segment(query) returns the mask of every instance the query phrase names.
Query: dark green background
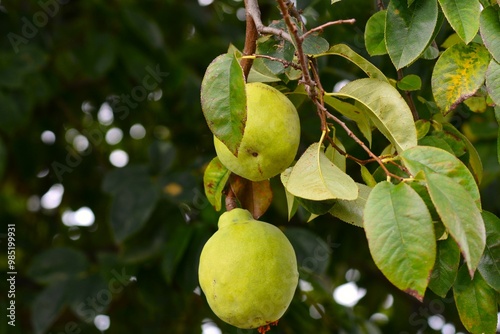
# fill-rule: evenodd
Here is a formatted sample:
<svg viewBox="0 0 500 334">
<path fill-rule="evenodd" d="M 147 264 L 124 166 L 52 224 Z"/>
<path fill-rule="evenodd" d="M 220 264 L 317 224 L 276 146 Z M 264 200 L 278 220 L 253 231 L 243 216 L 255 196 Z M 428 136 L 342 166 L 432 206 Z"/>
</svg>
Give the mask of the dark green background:
<svg viewBox="0 0 500 334">
<path fill-rule="evenodd" d="M 0 11 L 0 203 L 2 272 L 6 272 L 6 224 L 16 224 L 16 327 L 8 326 L 4 314 L 7 304 L 6 273 L 2 276 L 0 333 L 99 333 L 90 320 L 97 314 L 109 314 L 111 326 L 105 333 L 201 333 L 202 319 L 210 318 L 226 333 L 251 333 L 223 324 L 209 309 L 203 296 L 192 293 L 197 285 L 197 260 L 203 244 L 216 229 L 218 215 L 203 196 L 202 167 L 214 157 L 212 138 L 200 109 L 199 94 L 201 80 L 208 64 L 232 44 L 242 50 L 245 24 L 235 16 L 243 1 L 218 0 L 206 7 L 193 0 L 118 1 L 2 1 Z M 325 215 L 308 224 L 302 211 L 287 224 L 284 193 L 279 180 L 273 180 L 275 195 L 272 207 L 261 219 L 282 227 L 296 248 L 302 278 L 312 283 L 314 291 L 297 293 L 288 311 L 271 333 L 367 333 L 434 332 L 427 325 L 427 316 L 440 313 L 459 330 L 461 326 L 450 295 L 444 300 L 428 292 L 423 304 L 393 287 L 376 268 L 368 251 L 366 239 L 362 230 Z M 299 2 L 310 28 L 334 19 L 356 18 L 356 25 L 329 27 L 322 36 L 331 44 L 344 42 L 366 57 L 363 35 L 365 22 L 376 10 L 375 1 L 345 0 L 332 6 L 329 0 Z M 461 129 L 465 124 L 484 162 L 485 179 L 481 187 L 485 209 L 500 215 L 499 181 L 500 170 L 496 158 L 496 123 L 492 113 L 474 114 L 464 106 L 453 115 L 452 123 Z M 97 121 L 97 112 L 104 102 L 112 103 L 112 96 L 140 94 L 150 68 L 164 72 L 156 90 L 161 89 L 161 99 L 117 100 L 113 124 L 103 125 Z M 354 66 L 337 57 L 320 59 L 321 76 L 324 89 L 333 89 L 335 82 L 364 76 Z M 360 271 L 357 284 L 368 292 L 353 309 L 340 306 L 332 298 L 333 289 L 346 282 L 346 271 L 352 267 Z M 301 152 L 320 137 L 319 122 L 311 105 L 304 103 L 299 109 L 303 126 Z M 56 182 L 65 186 L 62 201 L 57 209 L 27 211 L 28 199 L 41 198 Z M 95 215 L 95 223 L 89 227 L 69 228 L 62 223 L 61 215 L 67 210 L 75 211 L 84 206 L 89 207 Z M 416 73 L 423 78 L 422 94 L 431 101 L 430 80 L 433 61 L 418 60 L 406 73 Z M 64 138 L 69 128 L 90 136 L 90 148 L 74 159 L 75 150 Z M 109 163 L 109 155 L 115 148 L 127 151 L 130 160 L 126 168 L 118 169 Z M 280 18 L 273 1 L 260 1 L 264 23 Z M 111 126 L 123 129 L 124 139 L 116 145 L 108 145 L 102 138 Z M 396 74 L 387 56 L 369 59 L 394 79 Z M 146 136 L 138 141 L 130 137 L 129 128 L 138 122 L 146 128 Z M 41 142 L 41 132 L 51 130 L 57 138 L 53 146 Z M 310 317 L 310 306 L 319 303 L 325 308 L 321 319 Z M 363 158 L 363 152 L 347 139 L 343 140 L 347 149 Z M 386 144 L 385 139 L 376 134 L 373 151 L 380 151 Z M 384 313 L 389 321 L 379 323 L 371 318 L 374 313 Z M 359 168 L 348 163 L 350 174 L 360 181 Z M 440 44 L 451 31 L 445 26 L 436 41 Z M 389 293 L 395 298 L 388 310 L 382 307 Z M 416 104 L 423 116 L 429 114 L 424 105 Z M 83 113 L 83 102 L 93 107 Z"/>
</svg>

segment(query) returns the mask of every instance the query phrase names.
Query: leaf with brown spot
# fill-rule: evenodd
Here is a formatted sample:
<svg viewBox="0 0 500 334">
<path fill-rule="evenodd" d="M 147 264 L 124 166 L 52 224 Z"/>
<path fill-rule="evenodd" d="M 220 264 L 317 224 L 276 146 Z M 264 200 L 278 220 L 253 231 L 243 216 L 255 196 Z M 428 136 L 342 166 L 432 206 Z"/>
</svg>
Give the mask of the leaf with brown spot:
<svg viewBox="0 0 500 334">
<path fill-rule="evenodd" d="M 233 174 L 229 180 L 231 189 L 237 198 L 243 208 L 251 212 L 254 218 L 257 219 L 265 213 L 271 204 L 273 195 L 269 180 L 254 182 L 243 178 L 237 175 Z"/>
<path fill-rule="evenodd" d="M 216 211 L 220 211 L 222 207 L 222 191 L 223 191 L 231 173 L 220 161 L 216 156 L 208 165 L 205 170 L 203 179 L 205 194 L 210 203 L 214 207 Z"/>
</svg>

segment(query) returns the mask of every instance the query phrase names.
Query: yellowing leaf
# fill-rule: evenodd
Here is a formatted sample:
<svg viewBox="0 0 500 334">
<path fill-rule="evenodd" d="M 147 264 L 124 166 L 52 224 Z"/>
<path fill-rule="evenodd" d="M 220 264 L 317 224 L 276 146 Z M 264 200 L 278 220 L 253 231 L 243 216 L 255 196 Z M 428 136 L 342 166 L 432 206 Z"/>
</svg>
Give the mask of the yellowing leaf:
<svg viewBox="0 0 500 334">
<path fill-rule="evenodd" d="M 372 189 L 366 185 L 358 183 L 359 193 L 358 198 L 354 200 L 337 200 L 334 206 L 329 211 L 331 215 L 338 218 L 347 223 L 355 225 L 359 227 L 363 227 L 363 216 L 366 203 L 369 195 Z"/>
<path fill-rule="evenodd" d="M 417 145 L 417 134 L 412 114 L 406 102 L 397 90 L 387 82 L 369 78 L 352 81 L 345 86 L 338 92 L 329 95 L 340 98 L 350 98 L 356 100 L 362 105 L 373 123 L 379 130 L 396 148 L 400 153 L 406 149 Z"/>
<path fill-rule="evenodd" d="M 488 50 L 483 46 L 477 43 L 473 43 L 466 45 L 462 43 L 458 43 L 446 50 L 437 61 L 432 74 L 432 90 L 436 103 L 445 115 L 460 103 L 475 93 L 481 86 L 484 82 L 486 73 L 490 60 L 490 56 Z"/>
<path fill-rule="evenodd" d="M 358 188 L 353 179 L 330 161 L 327 157 L 318 143 L 314 143 L 305 151 L 291 171 L 288 180 L 282 180 L 287 191 L 297 197 L 311 200 L 320 201 L 330 199 L 340 199 L 353 200 L 358 197 Z"/>
<path fill-rule="evenodd" d="M 231 173 L 220 161 L 216 156 L 208 165 L 205 170 L 203 179 L 205 194 L 207 198 L 210 203 L 214 207 L 216 211 L 220 211 L 222 207 L 222 192 Z"/>
</svg>

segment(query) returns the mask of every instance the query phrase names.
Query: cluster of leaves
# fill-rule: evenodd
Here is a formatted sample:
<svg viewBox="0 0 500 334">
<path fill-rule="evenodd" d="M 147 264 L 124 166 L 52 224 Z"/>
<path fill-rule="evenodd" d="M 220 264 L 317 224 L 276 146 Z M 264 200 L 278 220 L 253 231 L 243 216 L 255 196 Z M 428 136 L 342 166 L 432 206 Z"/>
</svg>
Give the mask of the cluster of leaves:
<svg viewBox="0 0 500 334">
<path fill-rule="evenodd" d="M 16 328 L 1 321 L 0 333 L 102 333 L 93 323 L 98 313 L 109 316 L 110 326 L 106 333 L 198 333 L 212 321 L 225 333 L 251 333 L 233 328 L 216 318 L 197 289 L 197 262 L 204 243 L 216 231 L 218 215 L 203 194 L 203 171 L 213 157 L 212 135 L 205 123 L 199 100 L 200 87 L 207 65 L 231 43 L 239 47 L 245 43 L 245 26 L 239 18 L 243 1 L 217 0 L 207 6 L 206 2 L 166 0 L 131 1 L 42 1 L 20 0 L 0 3 L 0 29 L 5 33 L 0 45 L 0 220 L 4 229 L 0 233 L 0 267 L 7 272 L 5 225 L 16 224 Z M 220 180 L 220 188 L 226 177 L 240 200 L 261 210 L 262 220 L 280 225 L 296 250 L 302 283 L 288 311 L 272 331 L 278 333 L 387 332 L 435 332 L 428 326 L 427 317 L 438 313 L 463 332 L 450 292 L 442 299 L 457 271 L 453 267 L 460 256 L 454 237 L 436 241 L 436 264 L 422 304 L 398 289 L 383 276 L 371 258 L 365 230 L 339 221 L 362 222 L 363 208 L 375 182 L 386 181 L 387 175 L 377 163 L 360 164 L 342 154 L 329 143 L 318 156 L 318 170 L 327 161 L 333 161 L 336 176 L 342 171 L 354 180 L 359 191 L 357 200 L 310 200 L 292 195 L 287 197 L 279 177 L 258 185 L 232 175 L 206 177 Z M 389 55 L 370 57 L 365 25 L 376 9 L 364 0 L 337 1 L 297 0 L 298 6 L 310 27 L 335 19 L 356 18 L 355 25 L 338 25 L 326 29 L 320 34 L 309 34 L 302 48 L 318 63 L 323 87 L 330 88 L 343 79 L 353 80 L 365 77 L 387 81 L 386 92 L 394 96 L 395 89 L 412 91 L 421 120 L 416 123 L 418 145 L 434 145 L 458 157 L 479 181 L 482 208 L 499 215 L 498 181 L 500 173 L 496 150 L 498 128 L 492 103 L 491 78 L 471 96 L 444 117 L 433 100 L 430 82 L 434 60 L 418 58 L 398 81 Z M 249 78 L 269 83 L 286 92 L 300 111 L 302 134 L 301 154 L 320 139 L 318 118 L 303 87 L 297 84 L 302 72 L 288 63 L 296 61 L 294 44 L 273 36 L 263 36 L 256 51 L 288 62 L 256 58 Z M 384 114 L 363 105 L 353 83 L 349 90 L 323 96 L 326 106 L 349 125 L 353 132 L 374 152 L 390 158 L 393 148 L 383 151 L 388 142 L 374 124 L 384 124 Z M 347 282 L 354 283 L 367 293 L 354 307 L 342 306 L 332 296 L 333 290 Z M 330 126 L 329 136 L 337 147 L 361 159 L 366 153 L 341 129 Z M 497 248 L 491 247 L 490 260 L 484 255 L 474 279 L 482 292 L 497 276 L 485 277 L 498 262 Z M 91 209 L 96 221 L 90 226 L 66 226 L 62 218 L 84 207 Z M 140 95 L 149 68 L 169 73 L 147 96 Z M 458 41 L 449 25 L 444 23 L 435 38 L 440 51 L 446 50 Z M 462 292 L 461 300 L 473 300 L 467 264 L 457 272 L 461 282 L 451 288 Z M 46 193 L 56 184 L 65 188 L 58 208 L 39 206 Z M 260 0 L 263 23 L 279 18 L 275 0 Z M 118 169 L 110 163 L 109 156 L 116 148 L 128 152 L 129 165 Z M 407 182 L 430 206 L 425 179 L 415 177 L 415 181 Z M 106 102 L 114 113 L 113 123 L 99 121 L 99 108 Z M 483 212 L 487 246 L 498 233 L 487 225 L 496 218 Z M 139 123 L 147 130 L 144 139 L 136 139 L 128 134 L 133 125 Z M 88 138 L 89 148 L 78 152 L 73 141 L 75 133 Z M 124 136 L 118 144 L 105 141 L 107 132 L 119 128 Z M 42 142 L 41 134 L 48 130 L 54 134 L 55 142 Z M 9 302 L 4 293 L 0 299 L 0 308 L 5 311 Z M 385 165 L 394 175 L 402 171 L 391 162 Z M 270 24 L 272 28 L 287 29 L 282 20 Z M 436 222 L 434 228 L 444 233 L 444 225 Z M 318 216 L 306 225 L 313 211 Z M 429 210 L 432 217 L 440 217 L 436 211 Z M 472 42 L 484 43 L 477 36 Z"/>
<path fill-rule="evenodd" d="M 388 54 L 398 74 L 398 79 L 391 78 L 345 44 L 330 45 L 325 39 L 313 33 L 301 41 L 305 48 L 295 50 L 295 44 L 276 36 L 266 36 L 259 39 L 254 65 L 247 78 L 248 82 L 259 81 L 275 85 L 291 97 L 298 95 L 307 96 L 307 89 L 316 89 L 325 105 L 356 125 L 366 143 L 356 140 L 369 152 L 375 131 L 382 134 L 389 143 L 372 160 L 353 159 L 359 165 L 363 183 L 357 183 L 346 171 L 346 157 L 353 157 L 336 134 L 345 129 L 345 123 L 331 116 L 337 122 L 318 132 L 319 141 L 308 144 L 294 165 L 283 172 L 280 177 L 286 193 L 289 220 L 300 206 L 310 214 L 309 221 L 321 215 L 330 214 L 346 222 L 364 228 L 370 252 L 378 268 L 396 287 L 422 301 L 428 288 L 443 298 L 452 290 L 462 324 L 472 333 L 494 333 L 497 323 L 498 299 L 500 295 L 500 247 L 500 218 L 482 208 L 479 189 L 483 176 L 482 162 L 476 149 L 469 139 L 449 122 L 450 116 L 462 102 L 474 112 L 494 113 L 500 122 L 500 10 L 496 1 L 421 1 L 391 0 L 387 8 L 379 11 L 368 20 L 365 31 L 366 48 L 371 56 Z M 216 58 L 207 69 L 202 87 L 202 107 L 211 131 L 236 154 L 244 132 L 246 96 L 244 90 L 245 79 L 240 64 L 243 54 L 231 46 L 227 53 Z M 333 93 L 324 91 L 320 85 L 308 88 L 306 80 L 296 83 L 304 75 L 298 69 L 301 49 L 313 68 L 319 58 L 331 55 L 343 57 L 359 67 L 368 77 L 351 81 Z M 220 210 L 230 173 L 215 157 L 205 172 L 204 184 L 207 196 L 216 209 Z M 268 209 L 271 189 L 264 180 L 236 193 L 242 205 L 259 217 Z M 418 95 L 418 100 L 427 107 L 421 114 L 414 105 L 412 93 L 428 83 L 415 74 L 404 76 L 402 72 L 420 58 L 434 61 L 435 65 L 430 79 L 433 101 Z M 446 19 L 455 32 L 443 43 L 441 52 L 435 41 Z M 379 162 L 378 168 L 372 172 L 365 166 L 370 162 Z M 282 20 L 272 26 L 286 30 L 286 23 Z M 295 29 L 287 29 L 292 37 Z"/>
</svg>

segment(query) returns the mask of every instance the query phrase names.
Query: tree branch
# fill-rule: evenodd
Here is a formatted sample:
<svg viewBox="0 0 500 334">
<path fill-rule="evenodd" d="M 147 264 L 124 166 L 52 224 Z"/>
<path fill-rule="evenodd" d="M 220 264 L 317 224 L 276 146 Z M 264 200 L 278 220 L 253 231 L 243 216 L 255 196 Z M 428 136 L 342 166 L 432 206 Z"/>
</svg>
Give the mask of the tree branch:
<svg viewBox="0 0 500 334">
<path fill-rule="evenodd" d="M 301 68 L 299 64 L 279 58 L 261 54 L 255 54 L 248 57 L 246 58 L 252 58 L 252 59 L 256 58 L 260 58 L 267 59 L 273 61 L 280 62 L 285 68 L 290 67 L 291 67 L 297 70 L 301 70 Z"/>
<path fill-rule="evenodd" d="M 405 179 L 401 177 L 390 172 L 385 165 L 382 160 L 369 149 L 349 128 L 345 123 L 335 116 L 327 111 L 326 112 L 327 116 L 333 120 L 338 124 L 345 130 L 349 137 L 350 137 L 364 149 L 368 154 L 368 155 L 378 163 L 384 171 L 387 176 L 400 180 L 401 180 Z"/>
<path fill-rule="evenodd" d="M 329 26 L 337 25 L 342 24 L 353 24 L 357 21 L 354 19 L 349 19 L 347 20 L 340 20 L 328 22 L 324 24 L 309 30 L 300 37 L 303 39 L 304 39 L 309 35 L 316 32 L 320 32 L 324 30 L 323 29 Z"/>
<path fill-rule="evenodd" d="M 257 30 L 260 34 L 269 34 L 278 36 L 292 43 L 293 45 L 293 41 L 290 35 L 286 32 L 280 29 L 266 26 L 262 23 L 261 19 L 261 15 L 258 4 L 257 0 L 246 0 L 246 13 L 252 17 L 254 23 Z"/>
<path fill-rule="evenodd" d="M 290 33 L 295 40 L 294 44 L 296 48 L 297 54 L 302 71 L 302 80 L 306 87 L 305 87 L 308 94 L 313 101 L 316 100 L 317 93 L 315 87 L 316 85 L 311 78 L 309 71 L 308 60 L 303 51 L 302 45 L 302 41 L 299 34 L 297 27 L 292 21 L 291 17 L 289 13 L 287 5 L 284 0 L 277 0 L 284 20 Z"/>
<path fill-rule="evenodd" d="M 258 32 L 254 20 L 250 14 L 248 10 L 246 12 L 246 32 L 245 43 L 243 51 L 243 55 L 250 55 L 255 53 L 256 49 L 256 43 L 258 36 Z M 241 58 L 240 64 L 243 70 L 244 76 L 246 81 L 251 68 L 253 63 L 253 58 Z M 245 0 L 245 5 L 248 9 L 248 4 L 251 0 Z"/>
</svg>

